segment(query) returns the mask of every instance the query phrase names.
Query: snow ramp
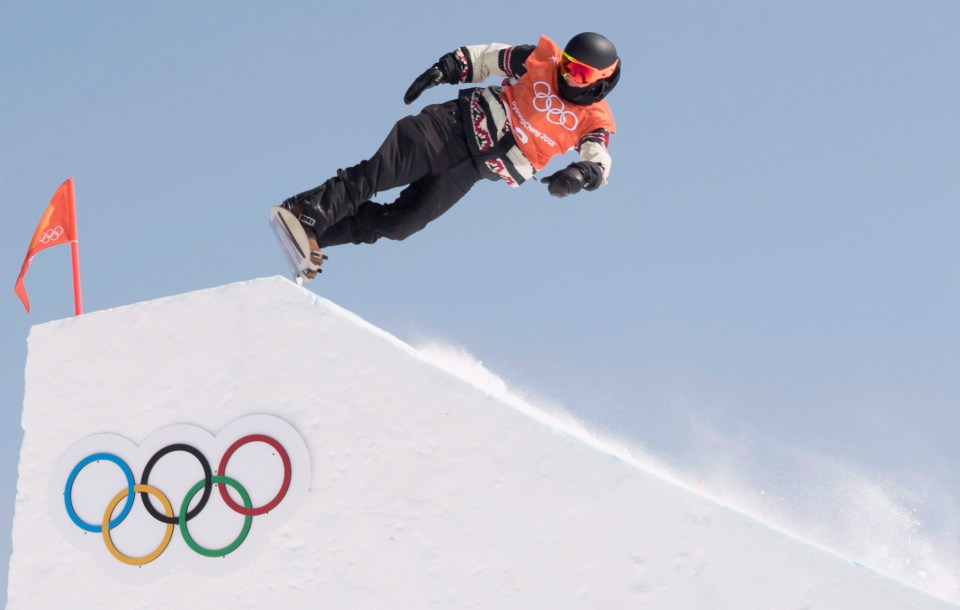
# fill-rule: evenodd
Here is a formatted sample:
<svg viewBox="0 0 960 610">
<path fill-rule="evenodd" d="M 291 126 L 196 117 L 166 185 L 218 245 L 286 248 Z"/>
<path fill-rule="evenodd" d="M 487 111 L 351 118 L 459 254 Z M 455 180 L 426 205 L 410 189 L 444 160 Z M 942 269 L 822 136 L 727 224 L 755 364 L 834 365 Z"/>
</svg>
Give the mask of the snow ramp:
<svg viewBox="0 0 960 610">
<path fill-rule="evenodd" d="M 59 608 L 167 610 L 181 608 L 284 609 L 533 609 L 872 610 L 939 609 L 953 606 L 767 526 L 609 452 L 438 367 L 408 345 L 284 278 L 265 278 L 99 312 L 33 327 L 29 337 L 21 452 L 8 593 L 8 610 Z"/>
</svg>

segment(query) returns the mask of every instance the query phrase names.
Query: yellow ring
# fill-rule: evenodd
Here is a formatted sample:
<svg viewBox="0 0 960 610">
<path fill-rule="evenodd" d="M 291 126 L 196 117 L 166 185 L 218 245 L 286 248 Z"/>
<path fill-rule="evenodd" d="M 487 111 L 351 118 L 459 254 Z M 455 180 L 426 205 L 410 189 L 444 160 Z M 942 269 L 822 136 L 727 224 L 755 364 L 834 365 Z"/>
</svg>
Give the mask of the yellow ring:
<svg viewBox="0 0 960 610">
<path fill-rule="evenodd" d="M 120 552 L 113 543 L 110 534 L 109 522 L 115 508 L 128 494 L 128 490 L 124 489 L 114 497 L 107 507 L 103 521 L 103 536 L 106 547 L 116 559 L 126 564 L 139 566 L 149 563 L 158 557 L 165 549 L 171 540 L 174 530 L 174 524 L 168 524 L 164 537 L 159 546 L 150 554 L 137 558 L 127 556 Z M 150 485 L 137 484 L 134 489 L 135 493 L 147 493 L 156 496 L 164 508 L 167 516 L 171 518 L 175 516 L 170 502 L 160 490 Z"/>
</svg>

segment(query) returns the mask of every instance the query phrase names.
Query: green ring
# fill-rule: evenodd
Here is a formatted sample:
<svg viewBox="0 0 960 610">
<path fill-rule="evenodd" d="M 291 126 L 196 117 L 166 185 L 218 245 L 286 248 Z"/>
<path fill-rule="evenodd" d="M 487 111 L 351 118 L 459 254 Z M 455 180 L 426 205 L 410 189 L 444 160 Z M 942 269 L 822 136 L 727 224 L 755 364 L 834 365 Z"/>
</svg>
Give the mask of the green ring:
<svg viewBox="0 0 960 610">
<path fill-rule="evenodd" d="M 207 557 L 222 557 L 234 551 L 242 544 L 249 532 L 252 522 L 252 516 L 245 516 L 242 530 L 238 536 L 232 543 L 221 549 L 208 549 L 198 544 L 189 534 L 186 516 L 190 503 L 197 492 L 201 490 L 206 484 L 206 480 L 201 480 L 187 492 L 180 510 L 180 531 L 185 542 L 194 552 Z M 219 484 L 225 484 L 234 488 L 240 495 L 245 508 L 252 509 L 252 502 L 246 490 L 239 482 L 232 478 L 224 476 L 213 476 L 211 482 Z"/>
</svg>

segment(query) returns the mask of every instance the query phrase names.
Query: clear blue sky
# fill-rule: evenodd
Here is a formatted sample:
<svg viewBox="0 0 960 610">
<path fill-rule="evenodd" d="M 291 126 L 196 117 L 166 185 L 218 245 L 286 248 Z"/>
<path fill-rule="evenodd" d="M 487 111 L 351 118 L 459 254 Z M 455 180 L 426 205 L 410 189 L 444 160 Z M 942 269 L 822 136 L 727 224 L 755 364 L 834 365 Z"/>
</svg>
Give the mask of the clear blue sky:
<svg viewBox="0 0 960 610">
<path fill-rule="evenodd" d="M 960 239 L 960 38 L 960 2 L 940 1 L 691 2 L 533 3 L 472 11 L 448 2 L 400 3 L 362 0 L 353 3 L 119 2 L 4 3 L 0 9 L 0 256 L 8 287 L 0 303 L 3 323 L 0 434 L 0 582 L 5 592 L 29 326 L 72 315 L 68 247 L 39 253 L 25 279 L 34 311 L 27 316 L 11 290 L 36 222 L 57 186 L 71 175 L 76 182 L 85 310 L 94 311 L 286 271 L 266 222 L 267 207 L 370 155 L 396 120 L 411 110 L 401 99 L 412 78 L 456 45 L 491 42 L 534 43 L 543 32 L 561 43 L 580 30 L 597 30 L 615 41 L 623 60 L 623 78 L 609 99 L 617 121 L 609 186 L 560 201 L 535 182 L 513 190 L 500 183 L 481 183 L 447 215 L 405 242 L 331 248 L 326 272 L 310 288 L 409 342 L 437 339 L 465 348 L 510 384 L 559 401 L 588 425 L 657 455 L 710 484 L 772 494 L 800 513 L 859 511 L 860 496 L 837 508 L 821 495 L 839 480 L 880 486 L 906 515 L 923 523 L 917 534 L 941 541 L 955 567 L 960 539 Z M 440 86 L 411 108 L 455 97 L 455 87 Z M 305 359 L 324 345 L 302 345 Z"/>
</svg>

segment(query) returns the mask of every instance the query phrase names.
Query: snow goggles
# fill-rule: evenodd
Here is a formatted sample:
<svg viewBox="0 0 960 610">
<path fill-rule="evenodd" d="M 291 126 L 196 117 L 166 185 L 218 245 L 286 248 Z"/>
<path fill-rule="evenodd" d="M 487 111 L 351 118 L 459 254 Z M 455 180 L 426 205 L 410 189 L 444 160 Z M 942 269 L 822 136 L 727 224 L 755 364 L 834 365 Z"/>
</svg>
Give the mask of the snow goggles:
<svg viewBox="0 0 960 610">
<path fill-rule="evenodd" d="M 614 73 L 619 62 L 619 59 L 615 60 L 609 67 L 602 69 L 595 68 L 572 57 L 568 53 L 564 52 L 560 62 L 560 70 L 562 75 L 571 77 L 576 82 L 581 85 L 589 85 L 608 77 Z"/>
</svg>

